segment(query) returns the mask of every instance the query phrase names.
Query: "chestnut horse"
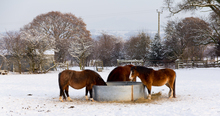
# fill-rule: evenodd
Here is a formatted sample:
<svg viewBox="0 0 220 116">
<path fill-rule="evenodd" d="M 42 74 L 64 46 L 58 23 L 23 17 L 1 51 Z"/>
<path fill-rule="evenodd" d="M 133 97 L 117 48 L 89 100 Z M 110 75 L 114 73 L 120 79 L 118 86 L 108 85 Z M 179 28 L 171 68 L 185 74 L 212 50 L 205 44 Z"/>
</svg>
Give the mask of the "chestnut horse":
<svg viewBox="0 0 220 116">
<path fill-rule="evenodd" d="M 130 81 L 129 77 L 130 71 L 130 70 L 133 65 L 127 65 L 123 66 L 119 66 L 113 69 L 110 73 L 107 79 L 107 82 L 120 81 Z M 132 81 L 136 81 L 136 77 L 135 79 Z"/>
<path fill-rule="evenodd" d="M 59 74 L 59 78 L 58 83 L 59 81 L 60 95 L 59 100 L 63 102 L 62 95 L 65 100 L 66 98 L 66 96 L 65 95 L 66 94 L 67 95 L 67 99 L 68 101 L 72 101 L 70 97 L 68 92 L 69 86 L 70 86 L 75 89 L 83 89 L 81 88 L 86 87 L 86 91 L 85 96 L 88 101 L 88 90 L 90 94 L 90 100 L 93 101 L 94 101 L 92 97 L 92 89 L 93 85 L 107 85 L 104 81 L 99 74 L 94 71 L 90 70 L 77 71 L 71 70 L 65 70 L 60 73 Z M 64 90 L 65 92 L 65 94 L 64 94 Z"/>
<path fill-rule="evenodd" d="M 137 76 L 139 77 L 143 84 L 147 87 L 148 93 L 148 99 L 151 99 L 151 86 L 161 86 L 165 84 L 166 84 L 167 88 L 168 86 L 170 90 L 168 96 L 170 97 L 168 98 L 176 97 L 175 92 L 175 86 L 176 74 L 174 70 L 170 69 L 161 69 L 157 71 L 153 70 L 152 68 L 148 68 L 141 66 L 135 66 L 131 68 L 130 78 L 131 80 Z"/>
</svg>

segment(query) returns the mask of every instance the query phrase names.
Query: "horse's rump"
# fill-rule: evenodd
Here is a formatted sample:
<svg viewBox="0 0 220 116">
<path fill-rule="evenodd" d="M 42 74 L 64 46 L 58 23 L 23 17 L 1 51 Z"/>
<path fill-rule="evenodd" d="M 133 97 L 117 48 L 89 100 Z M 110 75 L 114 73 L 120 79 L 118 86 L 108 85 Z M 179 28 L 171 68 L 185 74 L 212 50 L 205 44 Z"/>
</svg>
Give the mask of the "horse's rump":
<svg viewBox="0 0 220 116">
<path fill-rule="evenodd" d="M 119 66 L 113 69 L 110 73 L 107 79 L 107 82 L 116 81 L 129 81 L 129 78 L 130 70 L 133 65 L 126 65 L 124 66 Z"/>
<path fill-rule="evenodd" d="M 175 71 L 174 71 L 171 69 L 165 68 L 167 69 L 153 70 L 151 71 L 154 72 L 150 74 L 154 74 L 152 76 L 153 80 L 153 84 L 151 85 L 156 86 L 161 86 L 167 83 L 174 83 L 175 78 L 176 76 Z"/>
</svg>

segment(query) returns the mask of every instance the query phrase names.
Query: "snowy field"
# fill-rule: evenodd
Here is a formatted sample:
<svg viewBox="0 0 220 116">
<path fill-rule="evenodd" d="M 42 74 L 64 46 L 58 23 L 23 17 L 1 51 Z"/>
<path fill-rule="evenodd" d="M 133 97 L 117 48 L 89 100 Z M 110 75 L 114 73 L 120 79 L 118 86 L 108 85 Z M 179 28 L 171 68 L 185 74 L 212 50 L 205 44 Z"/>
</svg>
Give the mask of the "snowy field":
<svg viewBox="0 0 220 116">
<path fill-rule="evenodd" d="M 220 116 L 220 68 L 198 68 L 196 69 L 181 69 L 175 70 L 177 74 L 176 86 L 176 90 L 177 98 L 168 99 L 168 93 L 169 89 L 165 86 L 159 87 L 153 87 L 152 91 L 154 94 L 151 101 L 147 100 L 139 100 L 132 102 L 94 102 L 86 101 L 84 97 L 85 89 L 77 90 L 70 88 L 70 96 L 73 100 L 73 102 L 61 102 L 58 100 L 59 96 L 58 77 L 59 71 L 55 72 L 51 72 L 47 74 L 17 74 L 9 73 L 9 75 L 0 75 L 0 116 L 9 116 L 24 115 L 39 116 L 43 115 L 52 116 L 121 116 L 142 116 L 146 115 L 151 116 L 156 116 L 160 115 L 165 116 L 176 116 L 180 115 L 187 116 L 202 116 L 200 115 L 209 116 Z M 98 72 L 106 82 L 107 76 L 114 67 L 104 68 L 103 72 Z M 75 70 L 79 70 L 79 68 L 72 68 Z"/>
</svg>

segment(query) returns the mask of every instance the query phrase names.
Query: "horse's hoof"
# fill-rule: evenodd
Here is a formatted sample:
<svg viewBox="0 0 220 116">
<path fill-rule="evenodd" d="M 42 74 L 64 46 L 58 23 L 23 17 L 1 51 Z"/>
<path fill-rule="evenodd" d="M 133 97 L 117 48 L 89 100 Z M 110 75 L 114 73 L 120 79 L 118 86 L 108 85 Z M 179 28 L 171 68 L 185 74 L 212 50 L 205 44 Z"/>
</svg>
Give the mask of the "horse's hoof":
<svg viewBox="0 0 220 116">
<path fill-rule="evenodd" d="M 69 97 L 66 99 L 70 102 L 73 102 L 73 100 Z"/>
<path fill-rule="evenodd" d="M 89 101 L 94 102 L 94 99 L 92 98 L 89 99 L 91 100 Z"/>
<path fill-rule="evenodd" d="M 63 100 L 58 100 L 61 102 L 63 102 Z"/>
<path fill-rule="evenodd" d="M 59 99 L 60 102 L 63 102 L 63 100 L 61 96 Z"/>
<path fill-rule="evenodd" d="M 151 100 L 151 95 L 148 95 L 147 99 L 150 100 Z"/>
<path fill-rule="evenodd" d="M 173 98 L 173 95 L 171 95 L 170 94 L 169 99 Z"/>
<path fill-rule="evenodd" d="M 88 96 L 85 96 L 85 99 L 88 100 L 89 100 Z"/>
</svg>

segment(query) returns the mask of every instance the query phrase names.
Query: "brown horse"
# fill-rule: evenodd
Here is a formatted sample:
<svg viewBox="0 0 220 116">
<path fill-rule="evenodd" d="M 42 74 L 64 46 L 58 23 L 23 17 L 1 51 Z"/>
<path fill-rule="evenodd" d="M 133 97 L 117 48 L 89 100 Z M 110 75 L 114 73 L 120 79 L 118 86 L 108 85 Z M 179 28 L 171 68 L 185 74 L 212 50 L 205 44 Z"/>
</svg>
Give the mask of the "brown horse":
<svg viewBox="0 0 220 116">
<path fill-rule="evenodd" d="M 107 82 L 120 81 L 130 81 L 129 77 L 130 71 L 130 70 L 133 65 L 127 65 L 123 66 L 119 66 L 113 69 L 110 73 L 107 79 Z M 136 77 L 135 79 L 132 81 L 136 81 Z"/>
<path fill-rule="evenodd" d="M 147 87 L 148 91 L 148 99 L 151 99 L 151 86 L 161 86 L 165 84 L 169 87 L 170 90 L 168 96 L 170 97 L 168 98 L 176 97 L 175 92 L 175 86 L 176 74 L 174 70 L 170 69 L 161 69 L 157 71 L 153 70 L 152 68 L 148 68 L 140 66 L 135 66 L 131 68 L 130 78 L 131 80 L 137 76 L 141 79 L 142 83 Z"/>
<path fill-rule="evenodd" d="M 59 74 L 59 81 L 58 79 L 60 91 L 60 96 L 59 100 L 63 102 L 62 95 L 65 100 L 66 98 L 66 96 L 65 95 L 66 94 L 67 95 L 67 99 L 68 101 L 72 101 L 70 97 L 69 96 L 68 92 L 69 86 L 70 86 L 75 89 L 83 89 L 81 88 L 86 87 L 86 91 L 85 96 L 88 101 L 88 90 L 90 94 L 90 100 L 93 101 L 92 94 L 92 89 L 93 85 L 107 85 L 104 81 L 99 74 L 94 71 L 90 70 L 77 71 L 71 70 L 65 70 L 60 73 Z M 65 91 L 65 94 L 64 94 L 64 90 Z"/>
</svg>

